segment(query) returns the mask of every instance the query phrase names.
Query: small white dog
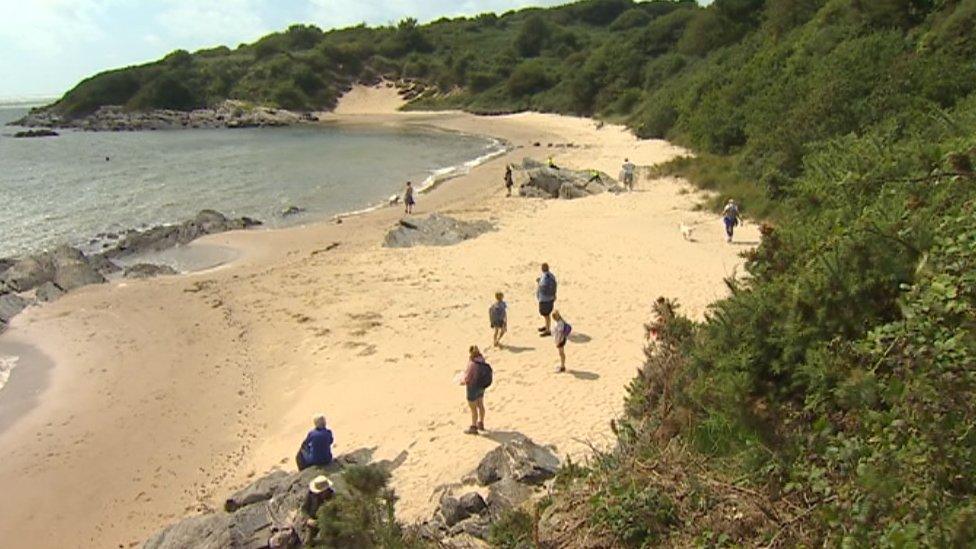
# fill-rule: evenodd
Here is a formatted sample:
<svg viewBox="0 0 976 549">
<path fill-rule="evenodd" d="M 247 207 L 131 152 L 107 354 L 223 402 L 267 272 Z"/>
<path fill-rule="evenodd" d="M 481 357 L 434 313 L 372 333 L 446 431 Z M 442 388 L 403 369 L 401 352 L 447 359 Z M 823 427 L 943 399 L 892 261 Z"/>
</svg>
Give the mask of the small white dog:
<svg viewBox="0 0 976 549">
<path fill-rule="evenodd" d="M 391 206 L 397 205 L 400 201 L 400 197 L 398 194 L 394 194 L 389 197 L 388 201 L 388 205 Z"/>
<path fill-rule="evenodd" d="M 694 231 L 694 227 L 685 224 L 683 222 L 679 224 L 679 229 L 683 237 L 687 241 L 694 241 L 693 235 Z"/>
</svg>

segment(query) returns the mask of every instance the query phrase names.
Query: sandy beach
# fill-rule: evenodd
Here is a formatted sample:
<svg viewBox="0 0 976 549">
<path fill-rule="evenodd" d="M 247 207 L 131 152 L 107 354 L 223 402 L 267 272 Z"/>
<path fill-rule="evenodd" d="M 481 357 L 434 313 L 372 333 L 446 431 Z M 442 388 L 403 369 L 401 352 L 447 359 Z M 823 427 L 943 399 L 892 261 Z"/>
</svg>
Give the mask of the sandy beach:
<svg viewBox="0 0 976 549">
<path fill-rule="evenodd" d="M 616 176 L 625 157 L 645 167 L 684 153 L 664 141 L 640 141 L 620 126 L 597 126 L 592 120 L 530 113 L 489 118 L 459 113 L 396 113 L 399 102 L 390 88 L 353 90 L 335 113 L 322 116 L 326 124 L 417 124 L 505 139 L 514 149 L 419 197 L 415 216 L 439 212 L 463 219 L 493 221 L 497 230 L 452 247 L 382 248 L 383 235 L 403 215 L 399 207 L 289 229 L 240 232 L 208 237 L 191 245 L 231 247 L 240 254 L 232 264 L 189 275 L 88 287 L 17 317 L 0 345 L 28 347 L 45 372 L 19 385 L 15 379 L 33 366 L 25 355 L 4 392 L 38 393 L 12 418 L 0 418 L 0 547 L 127 547 L 139 544 L 161 527 L 185 515 L 219 506 L 230 491 L 274 467 L 294 468 L 293 457 L 314 413 L 323 410 L 336 437 L 335 453 L 373 446 L 379 459 L 407 452 L 406 462 L 393 473 L 400 517 L 408 522 L 429 516 L 437 503 L 430 498 L 436 486 L 459 481 L 494 446 L 516 432 L 557 447 L 559 455 L 585 456 L 590 444 L 603 448 L 611 443 L 609 422 L 621 409 L 626 385 L 643 359 L 644 325 L 657 296 L 676 297 L 685 313 L 700 319 L 709 304 L 727 293 L 722 279 L 741 271 L 741 252 L 758 243 L 758 231 L 750 222 L 738 230 L 736 243 L 726 244 L 720 218 L 694 209 L 702 197 L 684 181 L 637 179 L 637 192 L 570 201 L 506 198 L 502 180 L 505 163 L 550 156 L 570 168 L 596 168 Z M 468 345 L 489 346 L 488 309 L 495 291 L 504 291 L 509 307 L 508 349 L 487 351 L 496 379 L 486 396 L 488 435 L 464 435 L 469 419 L 463 389 L 453 379 L 465 366 Z M 569 374 L 554 374 L 557 357 L 552 338 L 538 338 L 535 282 L 541 261 L 548 261 L 559 281 L 558 308 L 575 329 L 567 350 Z M 696 226 L 694 242 L 683 239 L 678 223 Z"/>
</svg>

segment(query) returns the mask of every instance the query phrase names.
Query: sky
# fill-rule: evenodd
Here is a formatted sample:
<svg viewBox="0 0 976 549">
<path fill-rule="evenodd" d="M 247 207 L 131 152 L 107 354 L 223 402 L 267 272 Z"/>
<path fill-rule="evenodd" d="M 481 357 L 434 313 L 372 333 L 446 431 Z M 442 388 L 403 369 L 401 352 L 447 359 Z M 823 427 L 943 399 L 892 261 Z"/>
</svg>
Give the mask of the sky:
<svg viewBox="0 0 976 549">
<path fill-rule="evenodd" d="M 365 22 L 372 25 L 392 23 L 409 16 L 424 22 L 444 16 L 472 15 L 489 11 L 502 12 L 515 8 L 563 4 L 568 0 L 0 0 L 0 99 L 57 97 L 84 78 L 104 70 L 155 60 L 176 49 L 194 50 L 221 45 L 235 47 L 296 23 L 313 23 L 325 29 L 344 27 Z"/>
</svg>

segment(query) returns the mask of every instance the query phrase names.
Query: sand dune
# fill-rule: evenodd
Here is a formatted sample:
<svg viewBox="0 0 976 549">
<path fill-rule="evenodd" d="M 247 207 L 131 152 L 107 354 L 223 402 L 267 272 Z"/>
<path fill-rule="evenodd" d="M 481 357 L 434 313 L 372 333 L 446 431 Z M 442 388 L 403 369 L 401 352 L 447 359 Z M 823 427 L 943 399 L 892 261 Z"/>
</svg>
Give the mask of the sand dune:
<svg viewBox="0 0 976 549">
<path fill-rule="evenodd" d="M 638 192 L 572 201 L 545 201 L 503 197 L 502 174 L 504 163 L 553 154 L 559 164 L 617 173 L 625 156 L 642 166 L 660 162 L 683 152 L 662 141 L 638 141 L 621 127 L 597 127 L 591 120 L 536 114 L 483 118 L 457 113 L 388 113 L 397 103 L 390 90 L 359 91 L 328 123 L 422 124 L 506 138 L 516 149 L 419 198 L 418 216 L 437 210 L 464 219 L 491 219 L 499 229 L 453 247 L 390 249 L 379 246 L 385 230 L 401 216 L 398 208 L 301 228 L 216 235 L 205 242 L 242 249 L 242 257 L 232 265 L 193 275 L 87 289 L 18 317 L 5 339 L 35 346 L 57 364 L 36 407 L 0 435 L 0 487 L 0 539 L 31 539 L 39 546 L 129 546 L 180 515 L 219 505 L 222 497 L 252 476 L 276 466 L 293 467 L 292 457 L 314 411 L 324 410 L 337 437 L 336 452 L 375 446 L 380 459 L 408 451 L 407 461 L 394 473 L 401 517 L 409 521 L 426 516 L 435 508 L 429 497 L 436 486 L 457 481 L 492 447 L 516 431 L 557 447 L 561 455 L 585 456 L 588 444 L 610 444 L 609 422 L 621 409 L 625 386 L 642 360 L 643 329 L 652 301 L 660 295 L 675 297 L 695 317 L 726 292 L 722 280 L 742 265 L 738 254 L 759 238 L 751 223 L 740 230 L 739 244 L 726 244 L 719 218 L 692 210 L 700 197 L 681 181 L 639 179 Z M 463 435 L 468 419 L 463 389 L 452 380 L 465 365 L 467 346 L 491 342 L 487 310 L 496 289 L 505 292 L 510 308 L 508 348 L 485 354 L 495 369 L 495 382 L 486 395 L 488 436 Z M 549 261 L 561 284 L 557 306 L 576 330 L 568 349 L 568 375 L 552 373 L 558 359 L 551 339 L 538 337 L 534 284 L 540 261 Z M 696 225 L 696 242 L 686 242 L 677 227 L 681 222 Z"/>
</svg>

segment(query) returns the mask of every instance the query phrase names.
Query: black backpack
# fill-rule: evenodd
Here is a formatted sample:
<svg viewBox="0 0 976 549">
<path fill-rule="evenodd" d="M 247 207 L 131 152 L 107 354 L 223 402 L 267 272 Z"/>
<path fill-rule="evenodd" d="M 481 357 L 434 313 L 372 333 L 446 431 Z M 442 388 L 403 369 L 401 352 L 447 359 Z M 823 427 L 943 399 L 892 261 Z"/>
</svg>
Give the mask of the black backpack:
<svg viewBox="0 0 976 549">
<path fill-rule="evenodd" d="M 493 371 L 491 366 L 485 361 L 482 360 L 477 362 L 478 366 L 477 377 L 477 386 L 482 389 L 490 387 L 493 381 Z"/>
</svg>

